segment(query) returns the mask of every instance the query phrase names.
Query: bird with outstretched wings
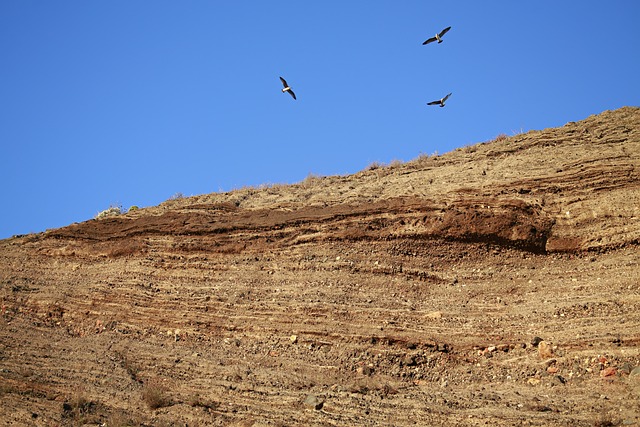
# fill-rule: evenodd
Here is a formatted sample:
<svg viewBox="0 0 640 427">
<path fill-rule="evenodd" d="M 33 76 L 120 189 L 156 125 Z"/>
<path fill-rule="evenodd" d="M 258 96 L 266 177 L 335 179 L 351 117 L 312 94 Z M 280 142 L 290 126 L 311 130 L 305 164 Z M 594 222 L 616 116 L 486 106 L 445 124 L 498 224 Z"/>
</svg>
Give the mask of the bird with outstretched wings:
<svg viewBox="0 0 640 427">
<path fill-rule="evenodd" d="M 434 37 L 430 38 L 423 42 L 423 46 L 424 45 L 437 41 L 438 43 L 442 43 L 442 38 L 451 28 L 451 26 L 449 26 L 441 31 L 441 32 L 435 35 Z"/>
<path fill-rule="evenodd" d="M 439 105 L 440 107 L 444 107 L 447 100 L 452 94 L 453 93 L 449 93 L 449 94 L 442 98 L 438 100 L 437 100 L 427 103 L 427 105 Z"/>
<path fill-rule="evenodd" d="M 293 98 L 295 100 L 297 99 L 295 94 L 284 78 L 280 77 L 280 79 L 284 87 L 282 90 L 283 94 L 284 92 L 288 92 Z"/>
</svg>

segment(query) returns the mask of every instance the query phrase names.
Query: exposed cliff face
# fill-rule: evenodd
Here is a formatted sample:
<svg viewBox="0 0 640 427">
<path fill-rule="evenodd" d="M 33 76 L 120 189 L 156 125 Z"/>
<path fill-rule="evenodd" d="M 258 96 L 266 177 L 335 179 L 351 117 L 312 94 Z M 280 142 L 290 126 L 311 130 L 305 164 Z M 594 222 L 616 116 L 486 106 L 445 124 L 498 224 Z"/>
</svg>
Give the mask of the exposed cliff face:
<svg viewBox="0 0 640 427">
<path fill-rule="evenodd" d="M 639 365 L 640 303 L 640 108 L 625 107 L 556 128 L 501 138 L 438 156 L 340 177 L 310 178 L 300 184 L 234 191 L 170 201 L 121 216 L 87 222 L 0 242 L 0 296 L 3 300 L 0 333 L 0 377 L 5 405 L 0 418 L 17 422 L 27 416 L 35 425 L 76 424 L 82 410 L 97 423 L 126 419 L 143 426 L 165 422 L 224 425 L 250 420 L 255 425 L 389 425 L 408 425 L 416 422 L 507 425 L 523 417 L 538 425 L 588 425 L 595 417 L 638 417 L 638 395 L 625 369 Z M 530 342 L 537 334 L 557 345 L 553 362 L 542 360 Z M 145 393 L 155 386 L 171 399 L 169 406 L 153 411 Z M 622 415 L 612 400 L 592 398 L 603 387 L 601 393 L 634 400 Z M 87 408 L 70 404 L 80 388 Z M 616 373 L 601 379 L 600 369 L 615 368 Z M 318 399 L 313 405 L 304 403 L 311 393 Z M 563 390 L 549 397 L 548 386 Z"/>
</svg>

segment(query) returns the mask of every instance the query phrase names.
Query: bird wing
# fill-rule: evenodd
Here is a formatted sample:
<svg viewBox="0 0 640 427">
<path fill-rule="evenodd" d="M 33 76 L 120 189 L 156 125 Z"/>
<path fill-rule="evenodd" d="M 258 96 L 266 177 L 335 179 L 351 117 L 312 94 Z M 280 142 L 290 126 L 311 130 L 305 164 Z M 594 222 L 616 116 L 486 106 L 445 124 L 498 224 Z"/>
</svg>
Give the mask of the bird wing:
<svg viewBox="0 0 640 427">
<path fill-rule="evenodd" d="M 281 77 L 280 78 L 280 79 L 282 83 L 285 86 L 283 87 L 288 87 L 288 85 L 285 79 Z"/>
<path fill-rule="evenodd" d="M 439 33 L 439 37 L 443 37 L 451 28 L 451 26 L 448 27 L 442 30 L 443 31 Z"/>
<path fill-rule="evenodd" d="M 290 88 L 287 92 L 291 93 L 290 94 L 293 98 L 295 100 L 297 99 L 295 94 Z"/>
<path fill-rule="evenodd" d="M 441 101 L 439 100 L 435 100 L 437 101 L 433 101 L 426 104 L 428 105 L 437 105 L 441 103 Z"/>
<path fill-rule="evenodd" d="M 435 37 L 433 37 L 428 39 L 421 44 L 425 45 L 428 44 L 437 40 L 437 38 Z"/>
<path fill-rule="evenodd" d="M 442 104 L 443 103 L 453 94 L 451 93 L 449 93 L 449 94 L 445 96 L 442 100 Z"/>
</svg>

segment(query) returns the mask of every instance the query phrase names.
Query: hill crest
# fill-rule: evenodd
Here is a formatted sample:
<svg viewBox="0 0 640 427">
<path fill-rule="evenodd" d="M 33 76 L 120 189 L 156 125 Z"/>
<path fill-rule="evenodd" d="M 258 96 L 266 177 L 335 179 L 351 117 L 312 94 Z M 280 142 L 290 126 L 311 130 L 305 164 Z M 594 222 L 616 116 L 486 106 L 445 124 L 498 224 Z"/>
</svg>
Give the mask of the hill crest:
<svg viewBox="0 0 640 427">
<path fill-rule="evenodd" d="M 301 183 L 244 189 L 167 201 L 156 207 L 142 209 L 120 217 L 89 221 L 49 232 L 45 236 L 104 240 L 151 234 L 218 235 L 229 228 L 288 228 L 292 233 L 286 236 L 292 241 L 306 238 L 295 235 L 295 224 L 332 221 L 336 217 L 359 217 L 358 221 L 351 221 L 347 235 L 373 239 L 406 236 L 483 241 L 513 246 L 537 252 L 585 250 L 619 246 L 640 241 L 640 171 L 640 108 L 624 107 L 560 127 L 524 133 L 454 150 L 441 156 L 423 156 L 407 163 L 376 167 L 349 176 L 309 177 Z M 340 238 L 340 234 L 328 233 L 324 238 Z M 373 232 L 369 223 L 383 224 Z"/>
</svg>

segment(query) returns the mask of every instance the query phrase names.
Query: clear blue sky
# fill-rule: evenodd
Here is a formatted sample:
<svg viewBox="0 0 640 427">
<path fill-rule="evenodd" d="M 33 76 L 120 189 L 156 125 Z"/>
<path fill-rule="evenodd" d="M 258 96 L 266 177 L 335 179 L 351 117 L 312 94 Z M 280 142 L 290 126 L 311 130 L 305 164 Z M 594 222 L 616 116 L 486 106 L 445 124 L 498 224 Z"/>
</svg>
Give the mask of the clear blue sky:
<svg viewBox="0 0 640 427">
<path fill-rule="evenodd" d="M 187 196 L 267 184 L 299 182 L 309 175 L 353 174 L 374 162 L 408 161 L 422 154 L 443 153 L 504 134 L 563 125 L 603 111 L 640 103 L 640 2 L 635 0 L 589 1 L 345 1 L 229 1 L 201 0 L 167 1 L 66 1 L 0 1 L 0 177 L 3 191 L 0 200 L 0 238 L 54 228 L 90 219 L 111 205 L 155 206 L 179 192 Z M 452 26 L 443 43 L 423 46 L 422 42 L 447 26 Z M 282 93 L 279 76 L 286 78 L 298 96 L 297 101 Z M 425 105 L 453 91 L 445 109 Z"/>
</svg>

